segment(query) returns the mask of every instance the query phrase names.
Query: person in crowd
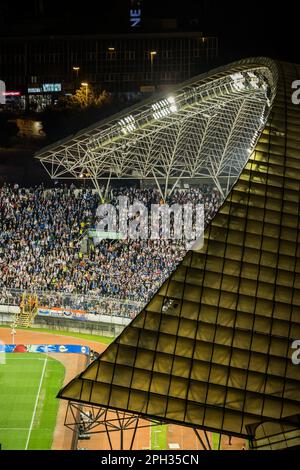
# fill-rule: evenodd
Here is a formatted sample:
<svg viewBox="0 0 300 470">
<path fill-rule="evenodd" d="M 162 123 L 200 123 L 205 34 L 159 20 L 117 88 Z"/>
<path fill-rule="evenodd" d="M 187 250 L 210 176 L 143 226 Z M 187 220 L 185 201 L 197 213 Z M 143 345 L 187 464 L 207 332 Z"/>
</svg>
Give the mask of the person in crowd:
<svg viewBox="0 0 300 470">
<path fill-rule="evenodd" d="M 30 292 L 41 291 L 74 295 L 82 294 L 83 300 L 79 303 L 78 308 L 82 307 L 86 295 L 130 300 L 146 303 L 182 259 L 187 250 L 186 239 L 104 240 L 94 246 L 87 254 L 83 254 L 80 249 L 82 239 L 88 227 L 95 227 L 97 223 L 96 211 L 100 201 L 99 195 L 90 188 L 76 189 L 74 183 L 70 186 L 56 184 L 54 188 L 48 190 L 42 185 L 25 189 L 16 185 L 4 184 L 0 189 L 0 292 L 2 297 L 5 290 L 14 289 Z M 198 188 L 191 188 L 184 190 L 175 190 L 167 202 L 171 204 L 202 203 L 204 207 L 206 224 L 212 219 L 223 201 L 220 192 L 212 185 L 203 185 Z M 151 204 L 164 204 L 158 189 L 140 189 L 133 187 L 122 187 L 110 190 L 110 202 L 116 205 L 119 195 L 127 196 L 130 204 L 137 200 L 143 203 L 150 209 Z"/>
</svg>

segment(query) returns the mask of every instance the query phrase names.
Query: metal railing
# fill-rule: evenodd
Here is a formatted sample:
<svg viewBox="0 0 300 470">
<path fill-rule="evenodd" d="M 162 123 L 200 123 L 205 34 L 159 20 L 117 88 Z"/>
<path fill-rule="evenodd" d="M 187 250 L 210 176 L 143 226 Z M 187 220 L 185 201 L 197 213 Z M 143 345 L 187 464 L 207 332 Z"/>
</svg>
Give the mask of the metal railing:
<svg viewBox="0 0 300 470">
<path fill-rule="evenodd" d="M 47 291 L 39 290 L 35 290 L 26 293 L 37 294 L 40 308 L 60 308 L 68 310 L 81 310 L 88 314 L 116 316 L 130 318 L 134 318 L 144 305 L 144 303 L 125 299 L 121 299 L 96 295 L 79 294 Z M 3 287 L 0 291 L 0 305 L 19 306 L 22 294 L 24 291 L 20 289 L 4 289 Z"/>
</svg>

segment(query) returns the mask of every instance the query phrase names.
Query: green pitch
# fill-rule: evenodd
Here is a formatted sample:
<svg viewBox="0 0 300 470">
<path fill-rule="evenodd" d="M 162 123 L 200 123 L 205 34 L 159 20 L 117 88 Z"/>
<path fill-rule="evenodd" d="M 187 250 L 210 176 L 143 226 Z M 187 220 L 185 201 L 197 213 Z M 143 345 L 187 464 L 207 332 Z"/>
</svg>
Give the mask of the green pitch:
<svg viewBox="0 0 300 470">
<path fill-rule="evenodd" d="M 56 360 L 43 354 L 29 353 L 6 354 L 6 364 L 0 364 L 0 443 L 3 450 L 47 450 L 51 448 L 54 430 L 56 422 L 59 400 L 55 398 L 58 391 L 62 387 L 65 371 L 64 366 Z"/>
</svg>

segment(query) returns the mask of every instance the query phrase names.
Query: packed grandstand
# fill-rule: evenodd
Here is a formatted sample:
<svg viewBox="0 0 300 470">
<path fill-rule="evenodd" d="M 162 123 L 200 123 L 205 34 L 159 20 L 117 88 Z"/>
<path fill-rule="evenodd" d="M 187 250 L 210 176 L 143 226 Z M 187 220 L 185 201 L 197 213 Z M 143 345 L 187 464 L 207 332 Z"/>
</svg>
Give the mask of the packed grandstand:
<svg viewBox="0 0 300 470">
<path fill-rule="evenodd" d="M 107 314 L 111 310 L 125 316 L 129 316 L 150 298 L 186 253 L 186 241 L 182 239 L 134 240 L 102 240 L 83 254 L 81 247 L 82 240 L 88 228 L 96 226 L 96 210 L 101 202 L 98 192 L 89 188 L 77 189 L 74 184 L 68 185 L 57 185 L 50 189 L 43 186 L 23 188 L 16 184 L 12 185 L 4 184 L 0 191 L 0 295 L 2 303 L 8 303 L 7 299 L 17 304 L 21 291 L 39 292 L 40 303 L 46 305 L 51 295 L 50 303 L 54 306 L 61 306 L 63 298 L 73 302 L 73 307 L 92 309 L 86 303 L 88 297 L 102 298 L 104 302 L 103 306 Z M 210 221 L 219 208 L 222 198 L 219 191 L 211 184 L 203 184 L 189 189 L 176 189 L 169 198 L 168 204 L 203 204 L 206 224 Z M 156 188 L 139 189 L 135 186 L 110 189 L 109 200 L 114 205 L 120 195 L 127 196 L 129 203 L 139 201 L 149 208 L 151 204 L 161 203 L 161 195 Z M 116 309 L 114 304 L 105 301 L 106 298 L 126 301 L 127 305 L 121 302 Z"/>
</svg>

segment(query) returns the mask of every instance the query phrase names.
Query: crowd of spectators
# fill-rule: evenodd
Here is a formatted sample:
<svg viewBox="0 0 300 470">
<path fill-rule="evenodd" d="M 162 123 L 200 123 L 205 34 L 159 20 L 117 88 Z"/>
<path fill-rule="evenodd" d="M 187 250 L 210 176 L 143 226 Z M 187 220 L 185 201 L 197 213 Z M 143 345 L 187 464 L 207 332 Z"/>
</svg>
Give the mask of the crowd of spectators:
<svg viewBox="0 0 300 470">
<path fill-rule="evenodd" d="M 182 258 L 187 249 L 185 240 L 103 240 L 85 254 L 81 252 L 81 243 L 88 227 L 94 227 L 96 222 L 96 210 L 100 202 L 99 194 L 87 188 L 77 190 L 74 185 L 45 189 L 43 185 L 32 188 L 22 188 L 17 185 L 4 184 L 0 191 L 0 289 L 14 288 L 31 292 L 40 290 L 81 294 L 91 294 L 146 302 L 150 295 L 154 293 Z M 169 200 L 168 204 L 203 203 L 205 211 L 205 222 L 211 220 L 221 204 L 221 197 L 219 191 L 211 185 L 204 185 L 197 189 L 175 190 Z M 116 202 L 119 195 L 127 196 L 130 204 L 138 200 L 149 206 L 154 203 L 163 203 L 158 189 L 127 188 L 112 189 L 109 196 L 112 203 Z"/>
</svg>

